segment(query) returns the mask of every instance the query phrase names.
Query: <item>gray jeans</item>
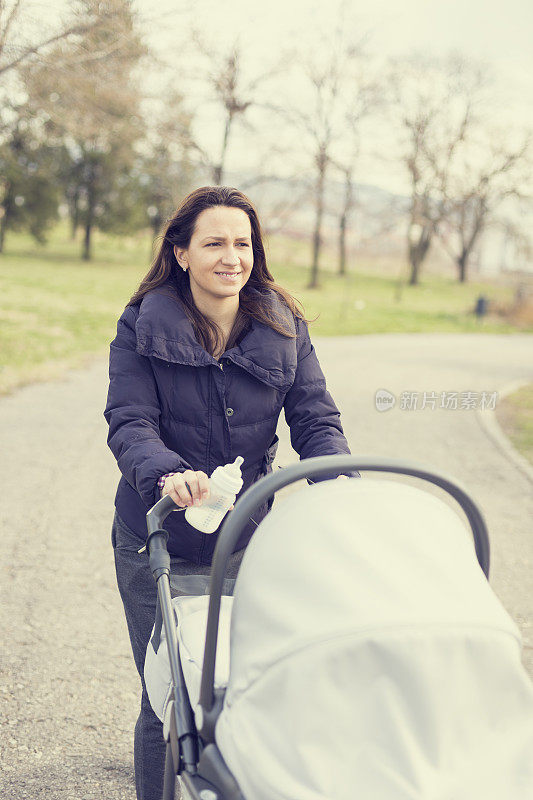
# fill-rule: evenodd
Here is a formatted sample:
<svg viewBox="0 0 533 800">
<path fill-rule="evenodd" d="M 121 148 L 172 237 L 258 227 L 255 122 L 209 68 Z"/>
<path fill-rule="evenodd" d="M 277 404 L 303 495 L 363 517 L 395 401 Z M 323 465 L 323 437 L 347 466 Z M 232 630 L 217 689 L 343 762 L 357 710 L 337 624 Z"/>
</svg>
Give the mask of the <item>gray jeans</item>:
<svg viewBox="0 0 533 800">
<path fill-rule="evenodd" d="M 115 512 L 112 529 L 112 537 L 118 586 L 124 607 L 134 660 L 140 677 L 142 689 L 140 713 L 135 727 L 134 740 L 134 763 L 137 800 L 162 800 L 165 751 L 166 746 L 162 733 L 162 725 L 150 706 L 143 675 L 145 654 L 155 617 L 156 601 L 156 586 L 149 568 L 147 552 L 137 553 L 144 543 L 123 521 Z M 211 568 L 178 558 L 171 558 L 172 583 L 172 595 L 206 593 Z M 232 554 L 225 578 L 232 579 L 236 577 L 245 548 Z M 228 582 L 223 590 L 230 595 L 232 589 L 232 583 Z"/>
</svg>

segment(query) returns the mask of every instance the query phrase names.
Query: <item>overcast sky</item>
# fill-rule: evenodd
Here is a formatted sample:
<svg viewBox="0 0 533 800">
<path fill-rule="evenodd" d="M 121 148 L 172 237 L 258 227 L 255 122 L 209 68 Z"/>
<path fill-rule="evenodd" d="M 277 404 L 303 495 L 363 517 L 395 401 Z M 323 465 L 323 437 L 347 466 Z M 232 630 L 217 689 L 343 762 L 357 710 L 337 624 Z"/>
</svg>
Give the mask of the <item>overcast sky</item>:
<svg viewBox="0 0 533 800">
<path fill-rule="evenodd" d="M 533 50 L 531 46 L 533 31 L 533 4 L 528 0 L 375 0 L 363 3 L 352 0 L 348 5 L 351 10 L 373 34 L 376 45 L 389 53 L 398 53 L 414 47 L 432 48 L 445 51 L 453 47 L 458 47 L 476 57 L 485 57 L 518 66 L 525 66 L 533 64 Z M 251 38 L 274 41 L 301 35 L 317 26 L 331 21 L 342 0 L 271 0 L 261 3 L 250 0 L 197 0 L 191 4 L 193 16 L 209 31 L 219 31 L 221 36 L 231 36 L 236 31 L 245 30 Z M 163 12 L 174 12 L 181 4 L 175 0 L 159 0 L 158 9 Z M 151 0 L 136 0 L 136 6 L 144 12 L 154 8 Z M 169 31 L 173 27 L 169 17 Z"/>
<path fill-rule="evenodd" d="M 438 55 L 458 50 L 471 58 L 485 61 L 500 83 L 498 117 L 508 119 L 510 127 L 533 126 L 533 0 L 364 0 L 345 1 L 352 27 L 359 33 L 368 35 L 368 48 L 385 58 L 417 50 Z M 272 61 L 275 54 L 292 45 L 314 42 L 318 53 L 321 44 L 316 44 L 320 32 L 333 29 L 342 0 L 186 0 L 132 0 L 143 21 L 142 31 L 147 43 L 169 62 L 183 49 L 184 32 L 192 21 L 218 50 L 231 45 L 237 36 L 246 51 L 246 61 L 251 72 L 259 74 L 265 61 Z M 399 191 L 406 185 L 400 171 L 368 159 L 361 166 L 359 180 Z M 202 142 L 214 152 L 219 151 L 222 134 L 221 119 L 205 104 L 200 104 Z M 247 157 L 252 163 L 254 154 L 250 144 L 250 133 L 237 129 L 228 157 L 228 167 L 247 166 Z M 38 0 L 29 1 L 38 12 L 65 9 L 66 0 L 53 0 L 45 4 Z M 152 74 L 147 83 L 156 95 L 162 84 L 157 74 Z M 181 82 L 178 68 L 174 79 L 179 87 Z"/>
<path fill-rule="evenodd" d="M 369 48 L 385 57 L 404 54 L 416 49 L 438 55 L 458 50 L 470 57 L 484 61 L 494 72 L 500 83 L 501 100 L 505 105 L 513 125 L 533 125 L 533 0 L 375 0 L 353 1 L 346 4 L 355 28 L 368 35 Z M 316 40 L 318 32 L 332 28 L 343 0 L 222 0 L 198 0 L 185 4 L 170 0 L 160 0 L 155 11 L 151 0 L 134 0 L 142 16 L 152 20 L 156 14 L 160 23 L 144 25 L 144 35 L 154 49 L 170 58 L 181 46 L 187 19 L 191 20 L 218 49 L 231 44 L 237 35 L 247 50 L 249 67 L 260 72 L 263 59 L 292 44 Z M 360 180 L 400 191 L 405 184 L 401 173 L 367 160 L 361 167 Z M 215 116 L 206 116 L 202 128 L 203 142 L 209 147 L 210 136 L 216 152 L 222 135 Z M 235 138 L 228 156 L 228 166 L 246 165 L 246 154 Z M 248 149 L 250 156 L 250 133 L 243 133 Z"/>
</svg>

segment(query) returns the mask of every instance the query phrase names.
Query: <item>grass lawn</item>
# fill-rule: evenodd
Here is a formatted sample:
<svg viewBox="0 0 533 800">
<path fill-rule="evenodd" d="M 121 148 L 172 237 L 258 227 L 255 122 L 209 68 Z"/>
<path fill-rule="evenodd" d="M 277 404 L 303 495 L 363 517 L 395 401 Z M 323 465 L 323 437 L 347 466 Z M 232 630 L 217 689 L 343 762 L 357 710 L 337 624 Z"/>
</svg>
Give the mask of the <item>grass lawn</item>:
<svg viewBox="0 0 533 800">
<path fill-rule="evenodd" d="M 520 453 L 533 465 L 533 383 L 507 396 L 496 408 L 497 419 L 503 430 Z"/>
<path fill-rule="evenodd" d="M 94 259 L 87 263 L 80 259 L 80 242 L 70 242 L 66 226 L 59 226 L 51 234 L 46 247 L 39 247 L 26 235 L 7 234 L 5 251 L 0 257 L 0 393 L 5 393 L 24 383 L 52 377 L 94 355 L 105 354 L 116 329 L 116 319 L 148 268 L 151 256 L 151 241 L 148 235 L 121 237 L 94 234 Z M 267 255 L 273 276 L 303 303 L 307 318 L 319 317 L 311 326 L 312 335 L 345 335 L 394 332 L 515 332 L 517 328 L 498 319 L 485 319 L 481 324 L 469 313 L 479 293 L 504 301 L 511 300 L 512 288 L 473 283 L 460 286 L 452 278 L 424 277 L 419 287 L 402 287 L 401 300 L 397 299 L 397 280 L 380 271 L 380 261 L 362 263 L 346 277 L 337 276 L 329 265 L 334 264 L 335 254 L 324 251 L 322 284 L 319 290 L 308 290 L 310 244 L 277 237 L 267 242 Z"/>
</svg>

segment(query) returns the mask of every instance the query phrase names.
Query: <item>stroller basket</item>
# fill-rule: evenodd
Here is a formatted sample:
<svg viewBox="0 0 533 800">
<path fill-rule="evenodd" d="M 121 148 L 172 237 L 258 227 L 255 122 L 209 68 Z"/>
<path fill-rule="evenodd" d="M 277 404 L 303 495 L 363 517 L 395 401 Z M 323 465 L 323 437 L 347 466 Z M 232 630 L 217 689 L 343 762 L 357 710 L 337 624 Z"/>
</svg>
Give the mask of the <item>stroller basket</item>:
<svg viewBox="0 0 533 800">
<path fill-rule="evenodd" d="M 279 489 L 303 478 L 315 479 L 355 470 L 392 473 L 415 477 L 438 486 L 455 499 L 465 514 L 472 531 L 476 557 L 484 574 L 488 579 L 490 554 L 487 530 L 481 513 L 471 498 L 455 481 L 414 463 L 352 456 L 326 456 L 306 460 L 264 477 L 244 493 L 224 522 L 215 548 L 208 596 L 170 599 L 170 559 L 166 546 L 168 535 L 164 528 L 164 520 L 175 507 L 170 497 L 163 497 L 147 514 L 147 547 L 158 594 L 158 612 L 146 664 L 164 649 L 169 689 L 160 711 L 167 748 L 163 800 L 174 798 L 176 778 L 179 774 L 183 798 L 194 800 L 253 800 L 257 798 L 322 797 L 334 800 L 357 795 L 360 786 L 341 787 L 338 792 L 308 794 L 298 789 L 255 789 L 234 771 L 240 759 L 228 758 L 220 746 L 219 738 L 227 742 L 231 724 L 225 718 L 228 695 L 226 687 L 229 673 L 229 631 L 232 599 L 223 593 L 231 593 L 231 585 L 225 578 L 227 565 L 239 537 L 250 516 Z M 190 644 L 182 636 L 181 628 L 191 631 L 193 619 L 202 619 L 200 657 L 201 671 L 191 677 L 192 659 L 179 659 Z M 357 480 L 320 484 L 304 491 L 323 498 L 330 489 L 340 497 L 348 484 L 370 484 L 379 482 Z M 328 747 L 328 732 L 324 729 L 316 745 L 316 760 L 322 758 Z M 275 511 L 264 520 L 246 552 L 246 558 L 258 538 L 258 546 L 270 537 L 259 532 Z M 443 503 L 426 492 L 418 492 L 433 502 Z M 291 595 L 281 591 L 285 602 L 292 606 Z M 507 622 L 502 608 L 501 627 L 505 627 Z M 234 687 L 232 703 L 240 690 Z M 450 515 L 459 522 L 458 516 L 448 509 Z M 417 492 L 412 487 L 402 486 L 408 491 Z M 244 669 L 256 669 L 257 665 L 248 665 Z M 385 482 L 394 487 L 402 487 L 397 483 Z M 235 658 L 232 649 L 232 676 Z M 323 623 L 317 618 L 317 627 Z M 255 635 L 261 637 L 262 629 Z"/>
</svg>

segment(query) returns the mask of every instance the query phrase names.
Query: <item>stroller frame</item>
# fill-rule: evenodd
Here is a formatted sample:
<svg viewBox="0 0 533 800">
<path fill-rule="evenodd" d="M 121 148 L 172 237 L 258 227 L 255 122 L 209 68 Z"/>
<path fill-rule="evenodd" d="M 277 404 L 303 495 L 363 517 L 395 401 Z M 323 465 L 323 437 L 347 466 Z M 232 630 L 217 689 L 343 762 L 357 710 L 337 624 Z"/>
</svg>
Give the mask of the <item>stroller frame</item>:
<svg viewBox="0 0 533 800">
<path fill-rule="evenodd" d="M 171 603 L 170 580 L 170 557 L 167 550 L 168 533 L 163 527 L 164 520 L 176 506 L 168 494 L 157 502 L 146 515 L 148 534 L 146 542 L 151 570 L 157 585 L 158 613 L 165 630 L 172 680 L 172 691 L 165 715 L 163 734 L 167 743 L 163 800 L 174 800 L 176 775 L 180 776 L 182 785 L 192 800 L 246 800 L 226 764 L 215 741 L 215 726 L 223 706 L 225 690 L 214 688 L 215 663 L 221 600 L 228 561 L 244 527 L 256 510 L 278 490 L 298 480 L 324 477 L 357 470 L 394 473 L 419 478 L 440 487 L 456 500 L 466 515 L 472 531 L 477 559 L 487 579 L 489 575 L 490 547 L 486 525 L 480 510 L 464 489 L 454 480 L 415 462 L 346 455 L 332 455 L 307 459 L 262 477 L 241 496 L 224 522 L 214 552 L 209 588 L 209 604 L 199 703 L 195 716 L 190 704 L 179 657 L 175 614 Z"/>
</svg>

